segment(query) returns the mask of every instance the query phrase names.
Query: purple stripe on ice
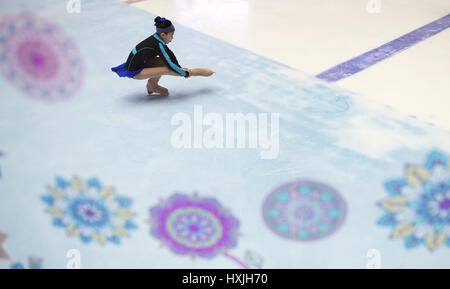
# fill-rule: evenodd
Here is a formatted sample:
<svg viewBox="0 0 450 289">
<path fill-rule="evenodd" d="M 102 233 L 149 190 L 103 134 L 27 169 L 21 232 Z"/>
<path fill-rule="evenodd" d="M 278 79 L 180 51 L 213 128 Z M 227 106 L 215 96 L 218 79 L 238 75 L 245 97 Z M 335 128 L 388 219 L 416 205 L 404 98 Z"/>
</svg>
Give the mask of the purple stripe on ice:
<svg viewBox="0 0 450 289">
<path fill-rule="evenodd" d="M 331 82 L 337 81 L 352 75 L 365 69 L 377 63 L 430 37 L 450 27 L 450 14 L 449 14 L 441 18 L 413 31 L 379 47 L 365 53 L 329 69 L 317 75 L 318 78 Z"/>
</svg>

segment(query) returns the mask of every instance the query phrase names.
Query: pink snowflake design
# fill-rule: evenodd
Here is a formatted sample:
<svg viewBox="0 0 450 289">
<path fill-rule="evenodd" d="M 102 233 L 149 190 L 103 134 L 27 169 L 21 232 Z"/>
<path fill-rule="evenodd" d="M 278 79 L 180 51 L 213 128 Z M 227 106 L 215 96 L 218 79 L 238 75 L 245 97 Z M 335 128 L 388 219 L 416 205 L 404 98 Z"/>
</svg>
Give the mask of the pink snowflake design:
<svg viewBox="0 0 450 289">
<path fill-rule="evenodd" d="M 79 51 L 73 40 L 58 26 L 43 19 L 38 18 L 29 12 L 16 15 L 3 17 L 0 22 L 0 71 L 4 77 L 26 95 L 50 102 L 70 97 L 79 89 L 84 69 Z"/>
<path fill-rule="evenodd" d="M 159 239 L 171 249 L 174 253 L 193 257 L 197 256 L 205 258 L 212 258 L 220 254 L 223 254 L 245 268 L 249 267 L 235 257 L 227 253 L 228 250 L 237 246 L 237 242 L 239 221 L 215 199 L 211 198 L 201 198 L 195 193 L 191 196 L 179 193 L 175 193 L 166 201 L 162 200 L 160 204 L 150 209 L 150 216 L 151 234 L 155 237 Z"/>
</svg>

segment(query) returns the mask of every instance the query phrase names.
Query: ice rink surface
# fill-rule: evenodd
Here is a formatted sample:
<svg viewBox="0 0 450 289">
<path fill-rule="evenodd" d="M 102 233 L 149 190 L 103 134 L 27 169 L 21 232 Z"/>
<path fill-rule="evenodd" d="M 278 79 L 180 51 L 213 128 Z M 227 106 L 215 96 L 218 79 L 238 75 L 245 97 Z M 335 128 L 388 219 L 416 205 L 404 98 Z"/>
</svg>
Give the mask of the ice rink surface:
<svg viewBox="0 0 450 289">
<path fill-rule="evenodd" d="M 216 72 L 211 78 L 164 77 L 160 83 L 170 90 L 170 97 L 147 97 L 144 81 L 120 78 L 109 69 L 124 62 L 134 45 L 154 33 L 153 19 L 156 15 L 115 0 L 83 1 L 81 13 L 68 13 L 66 3 L 45 0 L 5 2 L 0 3 L 1 88 L 0 107 L 0 213 L 0 251 L 10 259 L 0 259 L 2 268 L 18 267 L 66 268 L 76 254 L 80 254 L 82 268 L 362 268 L 372 266 L 387 268 L 450 268 L 448 256 L 450 244 L 450 192 L 449 131 L 276 61 L 177 23 L 174 41 L 168 45 L 184 67 L 209 67 Z M 243 131 L 243 137 L 258 139 L 256 147 L 230 148 L 225 140 L 209 134 L 223 130 L 228 137 L 227 115 L 240 113 L 256 120 L 257 129 Z M 191 122 L 192 148 L 175 148 L 176 118 Z M 205 148 L 211 139 L 224 148 Z M 264 143 L 265 131 L 272 139 L 270 148 Z M 261 156 L 271 149 L 270 158 Z"/>
</svg>

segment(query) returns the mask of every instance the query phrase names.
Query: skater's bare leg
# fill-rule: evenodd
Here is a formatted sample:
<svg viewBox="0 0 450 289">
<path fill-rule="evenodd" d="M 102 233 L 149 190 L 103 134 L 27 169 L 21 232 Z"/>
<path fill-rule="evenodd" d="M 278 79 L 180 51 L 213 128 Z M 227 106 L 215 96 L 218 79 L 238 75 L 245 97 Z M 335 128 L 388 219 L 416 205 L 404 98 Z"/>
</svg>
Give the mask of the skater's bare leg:
<svg viewBox="0 0 450 289">
<path fill-rule="evenodd" d="M 190 69 L 189 72 L 190 76 L 211 76 L 214 72 L 212 70 L 205 68 L 193 68 L 195 69 Z"/>
<path fill-rule="evenodd" d="M 168 89 L 159 85 L 158 86 L 158 81 L 159 81 L 161 77 L 153 77 L 155 78 L 150 78 L 147 83 L 147 90 L 149 94 L 153 93 L 154 92 L 161 94 L 168 94 Z"/>
<path fill-rule="evenodd" d="M 134 79 L 141 80 L 151 78 L 160 77 L 164 75 L 180 76 L 179 74 L 173 71 L 166 67 L 153 67 L 151 68 L 144 68 L 144 69 L 140 71 L 140 73 L 135 76 Z"/>
<path fill-rule="evenodd" d="M 162 60 L 158 57 L 151 60 L 148 64 L 149 67 L 145 68 L 138 74 L 133 78 L 139 80 L 143 79 L 156 78 L 164 75 L 181 76 L 177 73 L 168 68 Z M 210 76 L 214 73 L 212 70 L 205 68 L 196 68 L 192 69 L 182 68 L 184 70 L 189 72 L 189 76 Z"/>
<path fill-rule="evenodd" d="M 161 76 L 157 76 L 159 77 L 153 77 L 148 79 L 147 86 L 147 90 L 149 94 L 153 93 L 154 92 L 162 94 L 166 94 L 168 93 L 168 89 L 158 85 L 159 79 L 160 81 Z M 165 63 L 163 61 L 160 57 L 156 57 L 147 61 L 146 66 L 146 68 L 165 67 L 166 67 Z"/>
</svg>

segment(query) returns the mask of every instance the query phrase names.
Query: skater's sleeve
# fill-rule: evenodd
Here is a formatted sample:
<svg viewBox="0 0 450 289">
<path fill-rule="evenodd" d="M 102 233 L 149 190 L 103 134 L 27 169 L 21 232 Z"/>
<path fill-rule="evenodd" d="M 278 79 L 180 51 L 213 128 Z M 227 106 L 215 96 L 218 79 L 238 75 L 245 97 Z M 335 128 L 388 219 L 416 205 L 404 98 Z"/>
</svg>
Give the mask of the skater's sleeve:
<svg viewBox="0 0 450 289">
<path fill-rule="evenodd" d="M 171 61 L 177 65 L 178 67 L 182 67 L 181 66 L 178 62 L 176 57 L 173 52 L 169 49 L 167 47 L 166 51 Z"/>
<path fill-rule="evenodd" d="M 181 69 L 181 68 L 174 54 L 167 47 L 167 51 L 164 47 L 160 42 L 158 46 L 159 50 L 158 53 L 160 56 L 170 69 L 184 77 L 188 77 L 189 73 Z"/>
</svg>

